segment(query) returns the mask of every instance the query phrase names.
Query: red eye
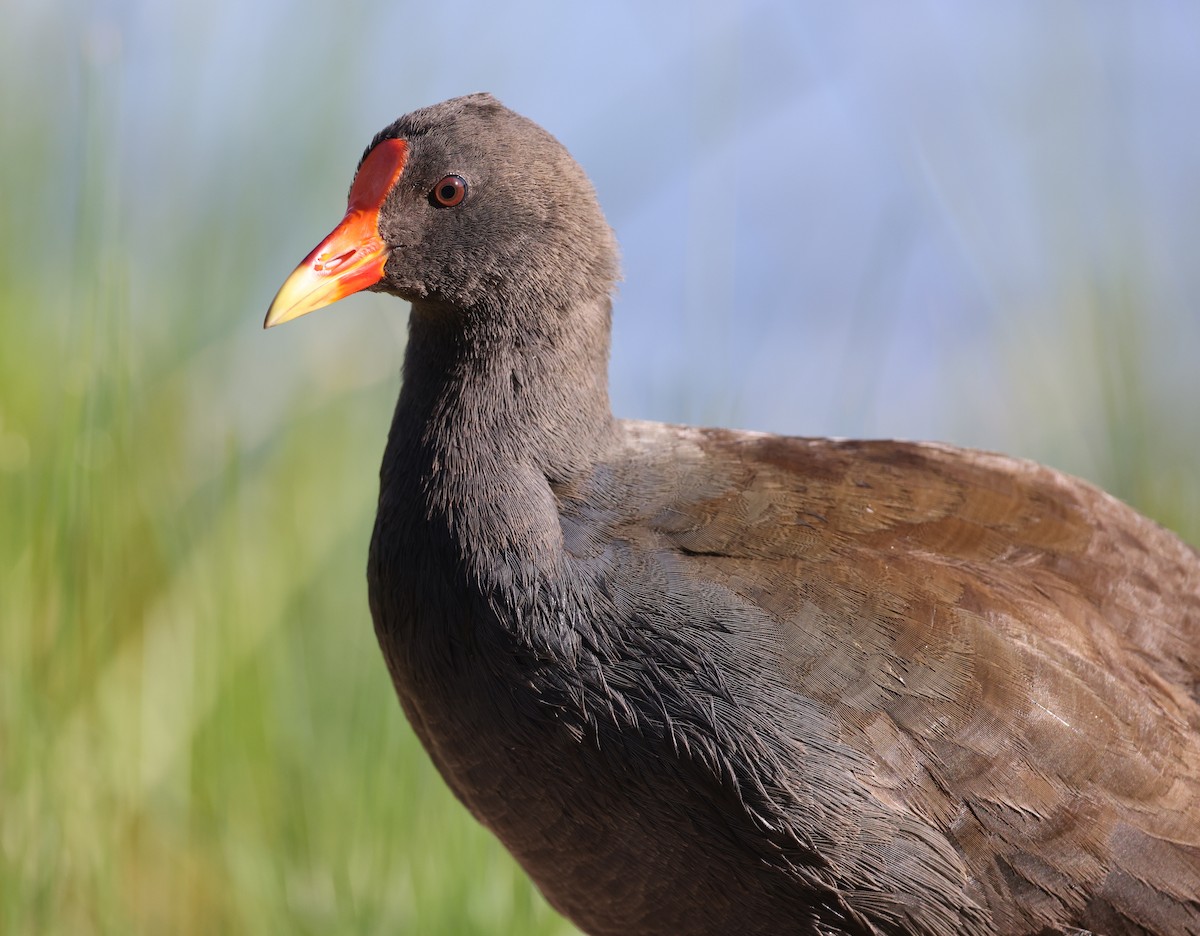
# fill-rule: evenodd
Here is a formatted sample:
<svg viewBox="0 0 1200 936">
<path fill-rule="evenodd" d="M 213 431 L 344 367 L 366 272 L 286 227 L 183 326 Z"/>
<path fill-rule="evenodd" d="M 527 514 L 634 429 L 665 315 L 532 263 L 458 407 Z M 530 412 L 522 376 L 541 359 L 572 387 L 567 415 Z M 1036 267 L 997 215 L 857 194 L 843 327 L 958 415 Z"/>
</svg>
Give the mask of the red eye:
<svg viewBox="0 0 1200 936">
<path fill-rule="evenodd" d="M 466 180 L 457 175 L 448 175 L 438 182 L 431 194 L 437 203 L 445 207 L 454 207 L 461 203 L 465 197 L 467 190 Z"/>
</svg>

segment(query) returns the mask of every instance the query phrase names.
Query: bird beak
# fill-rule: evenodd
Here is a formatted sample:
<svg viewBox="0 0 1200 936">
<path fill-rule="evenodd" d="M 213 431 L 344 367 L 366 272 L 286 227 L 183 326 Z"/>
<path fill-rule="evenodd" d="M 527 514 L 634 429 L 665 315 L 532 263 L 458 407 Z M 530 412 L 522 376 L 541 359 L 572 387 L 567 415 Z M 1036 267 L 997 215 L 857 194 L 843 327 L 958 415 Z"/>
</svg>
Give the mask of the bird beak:
<svg viewBox="0 0 1200 936">
<path fill-rule="evenodd" d="M 266 328 L 294 319 L 375 284 L 382 278 L 388 252 L 378 234 L 376 214 L 349 210 L 341 223 L 314 249 L 285 281 L 270 306 L 264 324 Z"/>
<path fill-rule="evenodd" d="M 267 328 L 289 321 L 374 285 L 382 279 L 389 251 L 379 232 L 379 217 L 384 200 L 402 173 L 407 155 L 407 144 L 402 139 L 381 141 L 365 158 L 352 185 L 346 215 L 328 236 L 310 253 L 284 282 L 270 306 L 263 326 Z"/>
</svg>

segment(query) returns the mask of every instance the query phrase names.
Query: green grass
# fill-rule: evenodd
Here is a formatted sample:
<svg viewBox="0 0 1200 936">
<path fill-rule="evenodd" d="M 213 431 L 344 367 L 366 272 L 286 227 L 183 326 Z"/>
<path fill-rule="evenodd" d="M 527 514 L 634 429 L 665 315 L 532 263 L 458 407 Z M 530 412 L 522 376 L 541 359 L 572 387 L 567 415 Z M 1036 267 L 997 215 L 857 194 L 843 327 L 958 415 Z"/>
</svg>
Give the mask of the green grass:
<svg viewBox="0 0 1200 936">
<path fill-rule="evenodd" d="M 487 930 L 499 919 L 523 934 L 566 932 L 496 843 L 472 822 L 436 777 L 401 715 L 374 640 L 365 598 L 364 562 L 374 507 L 376 465 L 395 389 L 392 381 L 345 389 L 318 387 L 276 406 L 277 423 L 249 432 L 221 407 L 237 350 L 231 339 L 146 347 L 134 341 L 120 304 L 121 286 L 99 281 L 77 292 L 75 324 L 8 293 L 0 297 L 5 383 L 0 428 L 0 508 L 5 521 L 0 547 L 4 624 L 0 631 L 0 930 L 7 933 L 466 932 Z"/>
<path fill-rule="evenodd" d="M 252 445 L 230 415 L 206 404 L 226 378 L 233 343 L 218 341 L 189 349 L 131 347 L 119 309 L 101 286 L 81 293 L 85 321 L 58 333 L 13 295 L 2 296 L 0 326 L 8 337 L 3 410 L 0 569 L 5 625 L 0 631 L 0 930 L 7 933 L 471 932 L 508 919 L 513 932 L 550 933 L 565 931 L 497 845 L 471 821 L 435 776 L 399 711 L 371 631 L 363 573 L 375 492 L 375 469 L 395 386 L 381 385 L 295 397 Z"/>
</svg>

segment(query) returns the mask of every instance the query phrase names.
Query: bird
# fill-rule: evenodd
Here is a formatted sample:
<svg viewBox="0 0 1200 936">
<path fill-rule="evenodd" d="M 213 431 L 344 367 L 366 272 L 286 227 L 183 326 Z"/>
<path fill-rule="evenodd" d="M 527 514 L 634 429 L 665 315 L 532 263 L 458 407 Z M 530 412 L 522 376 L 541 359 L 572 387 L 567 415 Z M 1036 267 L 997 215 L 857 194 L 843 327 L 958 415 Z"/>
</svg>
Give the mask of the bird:
<svg viewBox="0 0 1200 936">
<path fill-rule="evenodd" d="M 419 108 L 377 133 L 357 165 L 344 218 L 286 279 L 269 308 L 265 328 L 288 321 L 363 289 L 390 294 L 411 304 L 400 389 L 380 471 L 378 510 L 368 554 L 369 603 L 381 652 L 407 719 L 454 796 L 510 850 L 554 908 L 592 936 L 723 934 L 1200 934 L 1200 552 L 1092 484 L 1029 461 L 932 442 L 827 440 L 615 418 L 607 378 L 617 245 L 586 173 L 552 134 L 483 93 Z"/>
</svg>

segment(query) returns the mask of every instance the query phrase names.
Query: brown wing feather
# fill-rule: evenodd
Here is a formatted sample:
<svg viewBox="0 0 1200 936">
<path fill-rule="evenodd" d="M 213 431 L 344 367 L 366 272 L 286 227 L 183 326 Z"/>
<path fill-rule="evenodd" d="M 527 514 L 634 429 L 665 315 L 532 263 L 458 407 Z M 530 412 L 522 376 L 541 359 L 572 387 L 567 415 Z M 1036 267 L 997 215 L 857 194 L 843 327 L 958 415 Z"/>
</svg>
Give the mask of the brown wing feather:
<svg viewBox="0 0 1200 936">
<path fill-rule="evenodd" d="M 1031 931 L 1072 915 L 1099 931 L 1188 932 L 1200 919 L 1200 596 L 1200 554 L 1165 530 L 1085 482 L 1027 462 L 931 444 L 788 439 L 723 431 L 679 430 L 679 441 L 657 480 L 665 495 L 639 517 L 626 517 L 625 536 L 645 538 L 647 525 L 662 546 L 680 551 L 695 580 L 717 583 L 761 609 L 781 626 L 780 659 L 795 692 L 826 705 L 837 715 L 842 741 L 864 754 L 872 769 L 858 780 L 900 813 L 911 813 L 945 834 L 971 871 L 973 899 L 989 907 L 1002 931 Z"/>
</svg>

